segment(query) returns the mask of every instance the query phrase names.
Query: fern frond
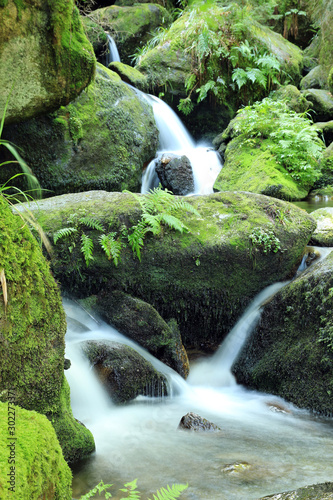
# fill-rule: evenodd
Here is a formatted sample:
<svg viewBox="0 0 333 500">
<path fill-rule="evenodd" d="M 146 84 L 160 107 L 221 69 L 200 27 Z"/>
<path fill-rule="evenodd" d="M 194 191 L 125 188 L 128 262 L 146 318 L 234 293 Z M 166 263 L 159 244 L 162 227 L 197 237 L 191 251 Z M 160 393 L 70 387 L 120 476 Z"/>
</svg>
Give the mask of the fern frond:
<svg viewBox="0 0 333 500">
<path fill-rule="evenodd" d="M 100 222 L 95 220 L 92 218 L 88 216 L 84 216 L 79 219 L 79 223 L 88 227 L 91 229 L 100 230 L 98 231 L 103 231 L 105 230 L 103 226 Z"/>
<path fill-rule="evenodd" d="M 169 227 L 182 233 L 188 231 L 188 229 L 186 225 L 176 217 L 170 214 L 161 214 L 160 217 L 161 222 L 169 226 Z"/>
<path fill-rule="evenodd" d="M 93 254 L 93 242 L 91 238 L 89 237 L 84 233 L 82 233 L 81 238 L 81 251 L 84 257 L 87 266 L 87 268 L 90 262 L 90 261 L 94 259 Z"/>
<path fill-rule="evenodd" d="M 140 492 L 137 489 L 137 479 L 134 479 L 134 480 L 124 485 L 124 488 L 121 488 L 120 491 L 124 492 L 129 494 L 127 496 L 120 499 L 121 500 L 140 500 L 141 498 Z"/>
<path fill-rule="evenodd" d="M 175 199 L 175 200 L 172 207 L 172 212 L 180 210 L 181 211 L 185 211 L 185 210 L 199 217 L 200 215 L 197 209 L 194 207 L 189 203 L 183 200 L 179 200 Z"/>
<path fill-rule="evenodd" d="M 67 228 L 62 228 L 55 232 L 53 236 L 54 244 L 56 244 L 58 240 L 68 237 L 78 232 L 77 228 L 73 227 L 65 227 Z"/>
<path fill-rule="evenodd" d="M 116 267 L 117 266 L 120 260 L 120 255 L 122 247 L 122 246 L 121 242 L 115 239 L 116 233 L 112 232 L 114 233 L 104 234 L 103 234 L 99 237 L 99 241 L 102 248 L 107 256 L 108 259 L 113 261 Z"/>
<path fill-rule="evenodd" d="M 133 227 L 133 231 L 132 233 L 128 235 L 128 241 L 130 245 L 133 252 L 136 253 L 136 254 L 138 258 L 140 262 L 141 260 L 141 247 L 142 249 L 144 243 L 143 242 L 144 237 L 147 231 L 146 225 L 140 222 L 138 225 Z"/>
<path fill-rule="evenodd" d="M 148 213 L 143 213 L 142 215 L 142 219 L 145 223 L 147 227 L 146 228 L 146 232 L 151 231 L 154 235 L 158 235 L 161 231 L 161 227 L 159 218 L 157 215 L 153 215 Z"/>
<path fill-rule="evenodd" d="M 178 499 L 181 494 L 184 490 L 188 488 L 188 484 L 174 484 L 171 488 L 168 484 L 167 488 L 163 488 L 163 487 L 159 490 L 153 496 L 153 500 L 174 500 Z M 150 500 L 152 499 L 147 499 Z"/>
</svg>

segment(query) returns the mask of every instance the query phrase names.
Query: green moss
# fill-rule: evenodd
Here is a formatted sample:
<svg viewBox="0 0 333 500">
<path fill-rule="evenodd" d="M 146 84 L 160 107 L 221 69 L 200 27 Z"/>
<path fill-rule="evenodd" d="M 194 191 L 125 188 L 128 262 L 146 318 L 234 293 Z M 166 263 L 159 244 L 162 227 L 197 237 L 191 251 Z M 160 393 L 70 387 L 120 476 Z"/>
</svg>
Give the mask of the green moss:
<svg viewBox="0 0 333 500">
<path fill-rule="evenodd" d="M 281 199 L 290 200 L 302 199 L 306 196 L 308 191 L 297 184 L 283 167 L 278 164 L 268 149 L 269 141 L 265 140 L 261 141 L 257 140 L 253 140 L 253 144 L 246 144 L 243 136 L 238 136 L 229 143 L 225 153 L 225 163 L 216 180 L 214 186 L 214 190 L 244 190 L 276 197 Z"/>
<path fill-rule="evenodd" d="M 2 7 L 2 8 L 7 6 L 8 4 L 8 0 L 0 0 L 0 7 Z"/>
<path fill-rule="evenodd" d="M 134 257 L 130 248 L 122 253 L 121 262 L 116 268 L 96 248 L 92 265 L 87 268 L 80 251 L 68 252 L 68 243 L 64 241 L 56 246 L 57 257 L 54 261 L 54 272 L 66 291 L 80 297 L 96 294 L 104 289 L 121 290 L 151 304 L 166 321 L 174 317 L 180 328 L 182 339 L 187 346 L 208 342 L 220 342 L 251 298 L 266 285 L 284 278 L 298 263 L 315 225 L 313 219 L 304 212 L 282 201 L 250 193 L 221 192 L 213 195 L 187 198 L 199 211 L 200 218 L 187 213 L 186 224 L 192 232 L 181 235 L 165 229 L 160 237 L 146 236 L 141 263 Z M 51 234 L 66 224 L 69 214 L 83 210 L 97 215 L 98 220 L 109 226 L 111 231 L 120 231 L 122 223 L 128 227 L 137 223 L 140 212 L 133 197 L 116 193 L 85 193 L 83 201 L 81 194 L 41 201 L 39 205 L 45 226 Z M 254 227 L 272 229 L 280 241 L 282 251 L 275 254 L 265 254 L 253 251 L 249 236 Z"/>
<path fill-rule="evenodd" d="M 15 405 L 15 440 L 11 441 L 7 426 L 9 412 L 7 404 L 0 403 L 0 432 L 3 439 L 0 448 L 0 495 L 3 500 L 23 498 L 35 499 L 40 498 L 58 500 L 68 500 L 72 499 L 71 488 L 71 472 L 63 457 L 61 449 L 52 426 L 46 417 L 33 411 L 27 411 Z M 14 492 L 8 489 L 13 486 L 8 482 L 12 479 L 14 483 Z M 14 407 L 10 406 L 10 410 L 12 413 Z"/>
<path fill-rule="evenodd" d="M 109 65 L 109 69 L 115 72 L 120 76 L 123 81 L 132 85 L 142 90 L 147 87 L 147 83 L 146 78 L 141 72 L 134 68 L 120 62 L 113 62 Z"/>
</svg>

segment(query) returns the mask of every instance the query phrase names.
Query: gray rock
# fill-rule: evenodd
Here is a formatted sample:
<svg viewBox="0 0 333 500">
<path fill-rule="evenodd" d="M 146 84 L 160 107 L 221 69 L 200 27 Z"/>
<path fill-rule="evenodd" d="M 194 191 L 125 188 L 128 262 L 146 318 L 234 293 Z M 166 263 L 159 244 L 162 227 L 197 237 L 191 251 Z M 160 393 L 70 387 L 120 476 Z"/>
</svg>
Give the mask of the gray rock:
<svg viewBox="0 0 333 500">
<path fill-rule="evenodd" d="M 211 432 L 222 431 L 218 426 L 195 413 L 191 412 L 182 417 L 178 428 L 188 430 L 199 432 Z"/>
<path fill-rule="evenodd" d="M 157 160 L 155 169 L 163 187 L 171 191 L 176 195 L 186 195 L 194 191 L 194 180 L 192 167 L 189 159 L 184 155 L 178 156 L 171 153 L 167 153 Z"/>
</svg>

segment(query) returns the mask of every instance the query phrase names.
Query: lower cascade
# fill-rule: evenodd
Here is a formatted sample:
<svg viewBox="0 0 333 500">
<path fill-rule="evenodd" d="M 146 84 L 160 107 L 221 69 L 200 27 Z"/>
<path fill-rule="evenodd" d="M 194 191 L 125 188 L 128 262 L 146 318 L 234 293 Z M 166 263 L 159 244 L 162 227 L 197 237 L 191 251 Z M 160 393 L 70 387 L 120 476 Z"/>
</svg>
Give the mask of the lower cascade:
<svg viewBox="0 0 333 500">
<path fill-rule="evenodd" d="M 69 300 L 63 301 L 69 324 L 66 339 L 66 356 L 71 359 L 71 368 L 65 372 L 71 387 L 72 408 L 75 417 L 84 423 L 93 433 L 96 444 L 96 453 L 74 472 L 73 496 L 77 498 L 100 481 L 112 482 L 116 488 L 137 477 L 140 492 L 148 496 L 159 487 L 174 483 L 189 483 L 189 488 L 181 496 L 185 499 L 236 500 L 249 500 L 277 492 L 291 490 L 302 486 L 331 480 L 333 457 L 333 427 L 330 419 L 316 418 L 275 396 L 250 391 L 237 384 L 231 372 L 233 362 L 259 318 L 261 305 L 285 283 L 278 283 L 267 288 L 259 294 L 212 357 L 194 363 L 187 382 L 171 369 L 108 325 L 98 322 L 79 306 Z M 132 346 L 166 376 L 169 386 L 168 397 L 156 398 L 140 396 L 127 405 L 115 406 L 104 390 L 82 353 L 80 342 L 95 339 L 112 340 Z M 182 417 L 189 413 L 197 414 L 215 424 L 219 431 L 195 432 L 178 429 Z"/>
</svg>

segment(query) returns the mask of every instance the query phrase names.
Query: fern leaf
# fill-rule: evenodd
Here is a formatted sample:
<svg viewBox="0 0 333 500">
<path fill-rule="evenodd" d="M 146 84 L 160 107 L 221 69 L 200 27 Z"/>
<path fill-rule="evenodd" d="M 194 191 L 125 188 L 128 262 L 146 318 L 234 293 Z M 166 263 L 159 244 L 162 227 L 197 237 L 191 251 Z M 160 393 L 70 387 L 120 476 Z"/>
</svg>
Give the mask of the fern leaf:
<svg viewBox="0 0 333 500">
<path fill-rule="evenodd" d="M 161 232 L 161 228 L 160 221 L 158 216 L 147 213 L 143 213 L 142 215 L 142 219 L 145 223 L 147 227 L 146 228 L 146 232 L 150 231 L 151 232 L 155 235 L 157 235 Z"/>
<path fill-rule="evenodd" d="M 176 217 L 170 214 L 161 214 L 160 217 L 161 222 L 169 226 L 169 227 L 182 233 L 188 231 L 188 229 L 186 225 Z"/>
<path fill-rule="evenodd" d="M 99 230 L 100 231 L 104 231 L 104 227 L 103 226 L 100 222 L 95 220 L 88 216 L 84 216 L 79 219 L 79 223 L 88 227 L 91 229 Z"/>
<path fill-rule="evenodd" d="M 176 200 L 175 198 L 175 200 L 172 207 L 172 211 L 187 211 L 199 217 L 200 215 L 197 209 L 194 207 L 189 203 L 183 200 Z"/>
<path fill-rule="evenodd" d="M 153 495 L 153 500 L 174 500 L 178 499 L 181 494 L 184 490 L 188 488 L 188 484 L 174 484 L 171 488 L 168 484 L 167 488 L 162 488 L 156 492 L 157 496 Z M 150 500 L 152 499 L 147 499 Z"/>
<path fill-rule="evenodd" d="M 90 262 L 90 261 L 94 259 L 93 254 L 93 242 L 91 238 L 89 237 L 84 233 L 82 233 L 81 238 L 81 251 L 84 257 L 87 266 L 87 268 Z"/>
<path fill-rule="evenodd" d="M 239 90 L 245 85 L 248 79 L 248 77 L 247 73 L 244 69 L 240 68 L 237 68 L 233 70 L 232 76 L 232 80 L 234 83 L 235 81 L 237 85 Z"/>
<path fill-rule="evenodd" d="M 68 237 L 78 232 L 77 228 L 73 227 L 64 227 L 66 228 L 62 228 L 55 232 L 53 236 L 54 244 L 56 244 L 58 240 Z"/>
<path fill-rule="evenodd" d="M 128 235 L 128 241 L 131 247 L 133 252 L 136 253 L 136 254 L 138 258 L 140 262 L 141 260 L 141 250 L 143 246 L 144 242 L 143 244 L 144 237 L 146 233 L 146 226 L 143 224 L 139 223 L 138 225 L 133 227 L 133 231 L 132 233 Z"/>
<path fill-rule="evenodd" d="M 113 261 L 116 267 L 117 266 L 120 260 L 120 254 L 122 249 L 122 245 L 121 242 L 115 239 L 116 233 L 109 233 L 108 235 L 104 234 L 103 234 L 99 237 L 99 241 L 102 248 L 107 256 L 108 259 Z"/>
</svg>

